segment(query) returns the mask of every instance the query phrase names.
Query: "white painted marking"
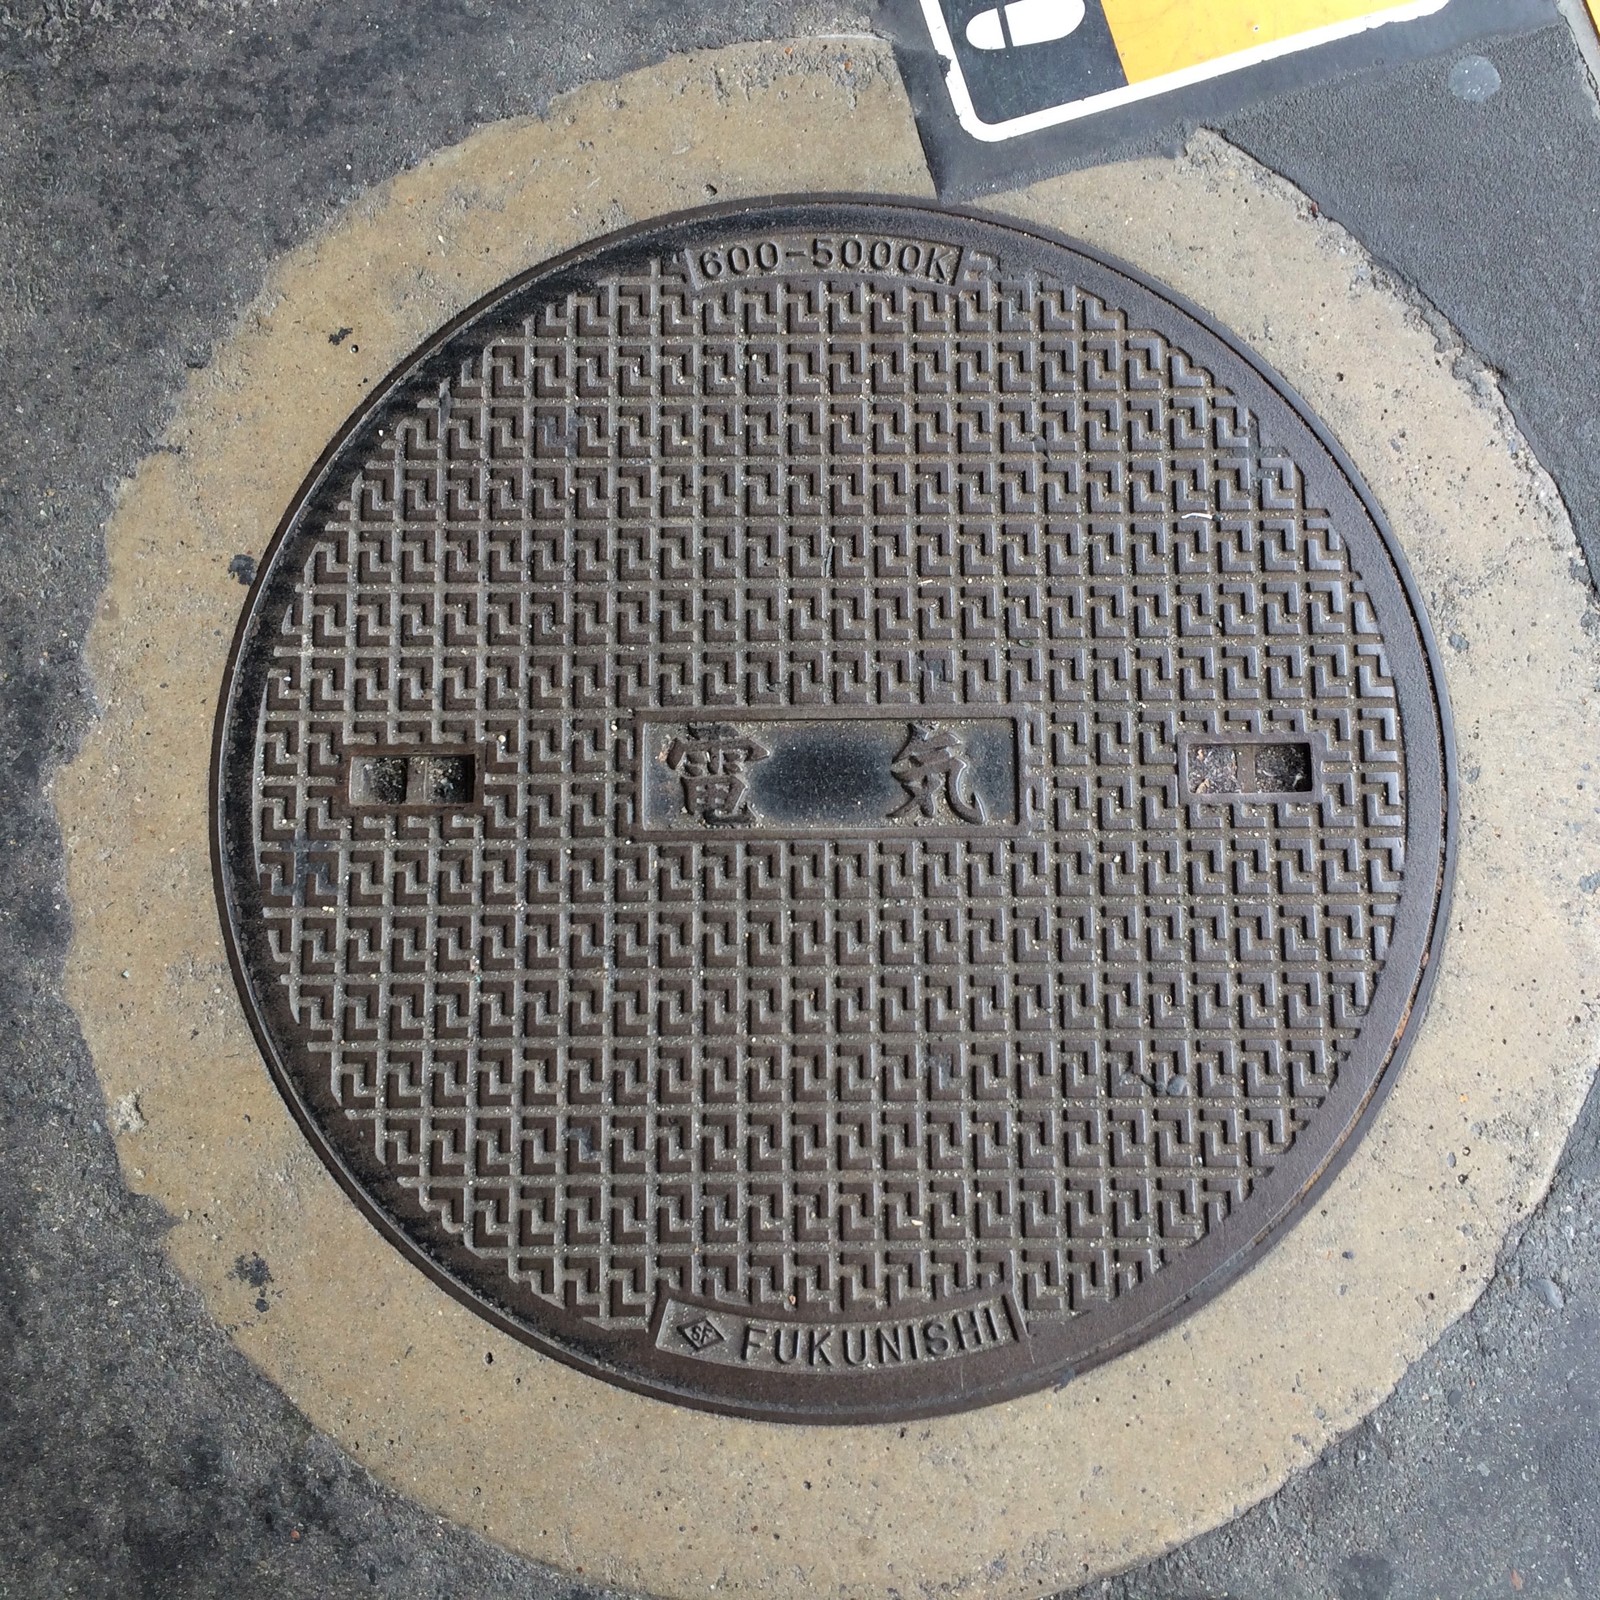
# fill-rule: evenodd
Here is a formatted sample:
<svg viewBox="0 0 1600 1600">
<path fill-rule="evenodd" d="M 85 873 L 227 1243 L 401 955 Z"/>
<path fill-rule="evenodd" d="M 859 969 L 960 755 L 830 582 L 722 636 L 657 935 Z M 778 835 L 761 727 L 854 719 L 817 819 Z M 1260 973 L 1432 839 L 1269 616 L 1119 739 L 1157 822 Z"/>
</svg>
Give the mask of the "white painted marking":
<svg viewBox="0 0 1600 1600">
<path fill-rule="evenodd" d="M 983 142 L 998 142 L 1082 118 L 1123 105 L 1135 103 L 1291 54 L 1348 38 L 1389 23 L 1418 20 L 1441 11 L 1450 0 L 1412 0 L 1351 21 L 1327 26 L 1133 85 L 993 124 L 979 118 L 962 74 L 940 0 L 920 0 L 930 36 L 945 65 L 947 87 L 960 125 L 970 136 Z"/>
<path fill-rule="evenodd" d="M 1013 0 L 1006 7 L 1006 21 L 1014 47 L 1055 41 L 1067 37 L 1083 23 L 1086 12 L 1085 0 Z"/>
<path fill-rule="evenodd" d="M 1013 0 L 1004 6 L 1004 23 L 998 6 L 972 16 L 967 25 L 965 38 L 976 49 L 998 52 L 1010 46 L 1024 46 L 1057 41 L 1068 36 L 1082 24 L 1086 14 L 1086 0 Z"/>
<path fill-rule="evenodd" d="M 977 49 L 988 51 L 998 51 L 1007 47 L 999 9 L 991 9 L 974 15 L 968 23 L 966 30 L 967 42 Z"/>
</svg>

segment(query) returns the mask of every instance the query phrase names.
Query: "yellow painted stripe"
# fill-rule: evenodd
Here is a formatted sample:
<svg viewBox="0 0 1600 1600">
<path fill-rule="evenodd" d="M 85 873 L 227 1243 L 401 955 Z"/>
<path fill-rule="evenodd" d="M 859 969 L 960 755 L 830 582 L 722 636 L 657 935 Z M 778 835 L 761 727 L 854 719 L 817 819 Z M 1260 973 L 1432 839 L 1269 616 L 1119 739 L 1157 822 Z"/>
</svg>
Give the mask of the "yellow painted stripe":
<svg viewBox="0 0 1600 1600">
<path fill-rule="evenodd" d="M 1128 81 L 1133 84 L 1194 68 L 1212 61 L 1280 43 L 1297 35 L 1411 8 L 1376 5 L 1370 0 L 1103 0 L 1103 6 Z M 1587 0 L 1593 8 L 1600 0 Z"/>
<path fill-rule="evenodd" d="M 1588 10 L 1598 32 L 1600 32 L 1600 0 L 1586 0 Z"/>
</svg>

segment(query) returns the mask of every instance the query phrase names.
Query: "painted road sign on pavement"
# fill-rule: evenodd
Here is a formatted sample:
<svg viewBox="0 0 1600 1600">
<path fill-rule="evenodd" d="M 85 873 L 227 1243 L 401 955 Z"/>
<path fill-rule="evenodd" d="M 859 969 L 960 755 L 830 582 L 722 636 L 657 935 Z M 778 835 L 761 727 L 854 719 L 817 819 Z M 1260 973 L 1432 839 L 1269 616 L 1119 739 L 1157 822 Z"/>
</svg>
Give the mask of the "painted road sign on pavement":
<svg viewBox="0 0 1600 1600">
<path fill-rule="evenodd" d="M 1443 12 L 1452 0 L 1410 0 L 1401 4 L 1374 4 L 1372 0 L 1008 0 L 920 0 L 935 49 L 945 61 L 948 88 L 958 120 L 969 135 L 990 143 L 1070 122 L 1391 24 L 1416 21 Z"/>
</svg>

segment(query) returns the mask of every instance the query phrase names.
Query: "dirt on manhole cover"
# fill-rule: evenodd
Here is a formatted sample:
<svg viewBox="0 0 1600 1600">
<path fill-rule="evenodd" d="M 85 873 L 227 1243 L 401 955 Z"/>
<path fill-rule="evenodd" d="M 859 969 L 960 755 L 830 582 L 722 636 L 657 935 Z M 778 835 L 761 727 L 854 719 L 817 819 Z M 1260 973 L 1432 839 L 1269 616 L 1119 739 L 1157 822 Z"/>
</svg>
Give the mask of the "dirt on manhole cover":
<svg viewBox="0 0 1600 1600">
<path fill-rule="evenodd" d="M 327 1163 L 390 1239 L 499 1326 L 601 1376 L 678 1401 L 771 1418 L 866 1421 L 973 1406 L 1044 1385 L 1146 1338 L 1244 1268 L 1339 1160 L 1399 1063 L 1438 940 L 1450 835 L 1447 742 L 1427 630 L 1376 514 L 1330 440 L 1253 359 L 1169 294 L 1079 249 L 1009 224 L 898 204 L 824 202 L 709 211 L 599 242 L 509 284 L 417 354 L 345 428 L 288 513 L 249 599 L 220 716 L 215 794 L 220 891 L 242 990 L 276 1080 Z"/>
</svg>

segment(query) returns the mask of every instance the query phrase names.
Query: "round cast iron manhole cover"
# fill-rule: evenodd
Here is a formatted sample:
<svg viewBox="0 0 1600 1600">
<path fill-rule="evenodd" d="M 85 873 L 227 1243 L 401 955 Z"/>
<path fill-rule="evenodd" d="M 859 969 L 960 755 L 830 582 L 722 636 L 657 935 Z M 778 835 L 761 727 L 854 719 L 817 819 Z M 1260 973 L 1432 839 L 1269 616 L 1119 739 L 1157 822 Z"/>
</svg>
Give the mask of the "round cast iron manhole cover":
<svg viewBox="0 0 1600 1600">
<path fill-rule="evenodd" d="M 1012 225 L 900 203 L 830 202 L 719 209 L 598 242 L 506 285 L 396 371 L 332 446 L 285 518 L 243 618 L 220 718 L 215 793 L 220 895 L 243 994 L 279 1086 L 327 1163 L 390 1239 L 500 1327 L 603 1377 L 679 1401 L 773 1419 L 869 1421 L 968 1407 L 1045 1385 L 1150 1336 L 1246 1266 L 1334 1166 L 1397 1067 L 1439 935 L 1450 851 L 1447 739 L 1428 634 L 1397 556 L 1340 453 L 1260 364 L 1168 294 L 1078 248 Z"/>
</svg>

